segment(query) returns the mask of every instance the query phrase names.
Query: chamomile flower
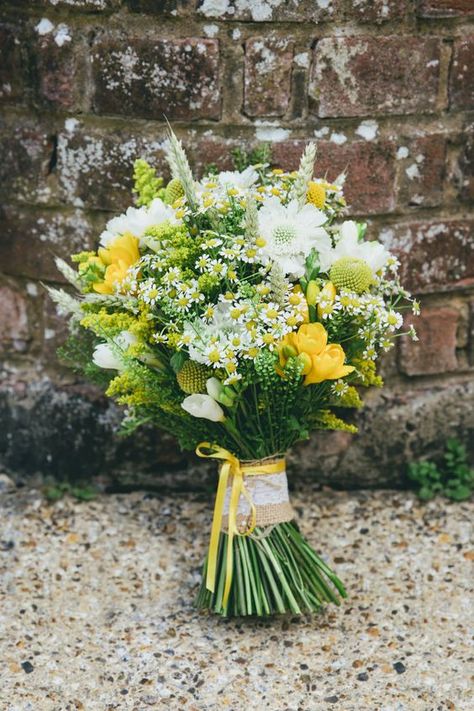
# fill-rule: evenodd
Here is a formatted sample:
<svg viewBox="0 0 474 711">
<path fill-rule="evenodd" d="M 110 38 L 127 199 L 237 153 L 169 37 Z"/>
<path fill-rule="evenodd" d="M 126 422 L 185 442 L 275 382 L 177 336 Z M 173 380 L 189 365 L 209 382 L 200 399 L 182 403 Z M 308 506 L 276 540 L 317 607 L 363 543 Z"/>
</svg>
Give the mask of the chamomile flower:
<svg viewBox="0 0 474 711">
<path fill-rule="evenodd" d="M 336 380 L 331 386 L 331 390 L 333 394 L 337 397 L 341 397 L 347 393 L 349 389 L 349 385 L 343 380 Z"/>
</svg>

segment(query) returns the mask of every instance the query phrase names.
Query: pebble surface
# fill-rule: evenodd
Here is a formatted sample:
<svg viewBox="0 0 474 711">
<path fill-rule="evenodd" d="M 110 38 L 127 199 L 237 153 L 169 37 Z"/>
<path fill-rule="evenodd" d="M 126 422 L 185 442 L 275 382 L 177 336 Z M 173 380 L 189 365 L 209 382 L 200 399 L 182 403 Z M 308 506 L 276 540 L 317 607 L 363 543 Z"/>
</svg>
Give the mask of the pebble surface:
<svg viewBox="0 0 474 711">
<path fill-rule="evenodd" d="M 292 498 L 302 530 L 318 552 L 322 553 L 348 587 L 349 597 L 339 608 L 330 606 L 317 616 L 227 620 L 195 611 L 192 606 L 209 532 L 212 504 L 197 496 L 156 497 L 142 493 L 102 496 L 91 502 L 78 502 L 67 498 L 51 506 L 36 490 L 7 490 L 0 493 L 0 711 L 143 711 L 158 709 L 201 711 L 242 710 L 251 707 L 274 711 L 432 711 L 472 710 L 472 654 L 468 631 L 474 619 L 469 587 L 473 580 L 472 505 L 437 500 L 423 506 L 410 494 L 389 491 L 367 492 L 301 492 Z"/>
</svg>

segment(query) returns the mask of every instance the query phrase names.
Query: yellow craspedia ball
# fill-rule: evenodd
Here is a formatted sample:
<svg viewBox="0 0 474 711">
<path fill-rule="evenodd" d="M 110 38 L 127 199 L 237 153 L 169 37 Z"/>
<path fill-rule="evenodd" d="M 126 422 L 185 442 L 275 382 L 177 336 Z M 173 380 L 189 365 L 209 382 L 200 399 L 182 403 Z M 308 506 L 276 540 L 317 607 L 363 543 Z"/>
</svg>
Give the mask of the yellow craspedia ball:
<svg viewBox="0 0 474 711">
<path fill-rule="evenodd" d="M 369 264 L 360 258 L 345 256 L 337 260 L 332 266 L 330 272 L 330 278 L 332 282 L 338 290 L 345 289 L 360 294 L 366 291 L 370 286 L 373 280 L 373 274 Z"/>
<path fill-rule="evenodd" d="M 184 190 L 182 184 L 180 180 L 174 177 L 168 184 L 165 189 L 164 202 L 168 204 L 172 205 L 176 200 L 184 195 Z"/>
<path fill-rule="evenodd" d="M 180 387 L 186 394 L 206 393 L 206 383 L 212 373 L 209 368 L 204 365 L 191 360 L 187 360 L 177 374 L 177 380 Z"/>
<path fill-rule="evenodd" d="M 324 207 L 326 199 L 326 190 L 321 184 L 311 181 L 308 186 L 307 195 L 307 201 L 312 204 L 319 209 L 321 209 Z"/>
</svg>

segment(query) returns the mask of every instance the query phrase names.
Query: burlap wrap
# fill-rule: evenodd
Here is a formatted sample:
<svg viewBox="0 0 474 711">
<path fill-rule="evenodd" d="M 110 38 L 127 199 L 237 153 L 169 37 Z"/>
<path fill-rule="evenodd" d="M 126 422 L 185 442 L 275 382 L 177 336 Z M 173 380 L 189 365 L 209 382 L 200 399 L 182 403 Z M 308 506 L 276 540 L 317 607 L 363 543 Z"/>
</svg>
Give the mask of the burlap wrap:
<svg viewBox="0 0 474 711">
<path fill-rule="evenodd" d="M 256 510 L 256 527 L 265 527 L 292 520 L 295 516 L 289 498 L 286 470 L 278 473 L 247 476 L 244 479 L 246 488 L 252 500 Z M 237 517 L 237 527 L 244 529 L 249 524 L 250 506 L 247 500 L 241 495 L 239 502 Z M 232 483 L 232 477 L 229 477 L 226 493 L 222 521 L 221 530 L 227 533 L 229 522 L 228 516 Z M 257 467 L 259 463 L 268 464 L 279 460 L 273 459 L 267 459 L 244 463 Z"/>
</svg>

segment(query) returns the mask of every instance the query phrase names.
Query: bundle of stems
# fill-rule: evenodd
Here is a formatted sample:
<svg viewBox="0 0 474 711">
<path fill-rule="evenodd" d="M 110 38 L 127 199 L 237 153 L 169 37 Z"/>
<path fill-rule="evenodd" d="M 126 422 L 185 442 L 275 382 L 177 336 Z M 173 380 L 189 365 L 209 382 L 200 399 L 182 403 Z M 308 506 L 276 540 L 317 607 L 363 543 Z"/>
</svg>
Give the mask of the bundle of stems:
<svg viewBox="0 0 474 711">
<path fill-rule="evenodd" d="M 197 608 L 211 610 L 224 616 L 271 615 L 275 613 L 288 613 L 299 614 L 318 611 L 325 602 L 340 604 L 340 596 L 346 598 L 347 594 L 340 580 L 314 551 L 299 531 L 297 524 L 293 521 L 276 524 L 267 528 L 256 528 L 251 536 L 235 536 L 233 540 L 233 573 L 231 589 L 226 607 L 222 603 L 226 572 L 226 554 L 229 536 L 223 531 L 220 535 L 215 593 L 210 592 L 206 587 L 207 557 L 204 564 L 201 586 L 196 599 Z"/>
</svg>

